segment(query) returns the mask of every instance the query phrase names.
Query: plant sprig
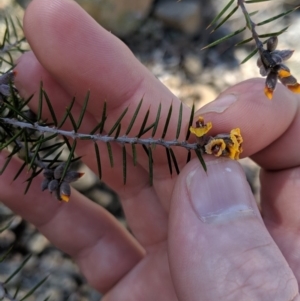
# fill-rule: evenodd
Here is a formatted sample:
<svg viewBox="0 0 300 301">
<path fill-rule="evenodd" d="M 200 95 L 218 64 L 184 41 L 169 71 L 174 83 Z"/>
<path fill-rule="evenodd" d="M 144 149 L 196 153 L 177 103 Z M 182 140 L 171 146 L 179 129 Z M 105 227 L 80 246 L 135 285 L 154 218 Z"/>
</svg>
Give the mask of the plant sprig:
<svg viewBox="0 0 300 301">
<path fill-rule="evenodd" d="M 15 176 L 16 180 L 26 166 L 31 173 L 27 180 L 26 193 L 32 182 L 39 174 L 43 173 L 44 179 L 42 186 L 42 190 L 48 190 L 56 196 L 59 200 L 68 201 L 70 196 L 70 183 L 83 175 L 72 171 L 72 163 L 80 159 L 76 155 L 77 140 L 86 140 L 93 143 L 99 179 L 103 177 L 102 158 L 98 144 L 104 143 L 107 149 L 110 165 L 114 166 L 114 155 L 112 144 L 116 143 L 120 145 L 122 150 L 122 169 L 124 185 L 127 180 L 127 168 L 129 163 L 126 156 L 130 148 L 134 167 L 139 163 L 137 145 L 141 145 L 148 157 L 149 182 L 152 186 L 155 176 L 155 158 L 154 154 L 156 146 L 165 147 L 166 159 L 170 174 L 180 172 L 175 148 L 184 148 L 187 152 L 187 161 L 191 160 L 193 152 L 199 160 L 202 166 L 206 170 L 203 154 L 209 154 L 227 156 L 236 160 L 242 151 L 241 144 L 242 140 L 239 129 L 234 129 L 230 134 L 226 133 L 211 137 L 201 131 L 207 126 L 201 119 L 196 122 L 196 127 L 192 126 L 194 115 L 194 107 L 192 108 L 187 132 L 183 134 L 183 122 L 182 115 L 183 107 L 181 103 L 177 117 L 173 115 L 173 107 L 171 103 L 165 120 L 161 119 L 161 105 L 158 107 L 154 122 L 148 125 L 148 120 L 151 108 L 148 108 L 136 134 L 132 132 L 144 100 L 142 98 L 134 112 L 126 129 L 122 131 L 122 121 L 128 113 L 128 107 L 123 111 L 110 128 L 107 127 L 107 108 L 105 102 L 102 109 L 101 119 L 88 134 L 80 131 L 83 120 L 87 110 L 90 94 L 88 90 L 77 120 L 72 112 L 75 99 L 74 97 L 66 109 L 63 119 L 59 120 L 53 107 L 49 96 L 41 83 L 38 96 L 39 101 L 36 115 L 28 107 L 32 96 L 27 99 L 22 99 L 13 83 L 13 75 L 14 59 L 12 53 L 24 53 L 22 46 L 25 39 L 19 35 L 17 28 L 21 28 L 21 23 L 10 18 L 5 18 L 6 28 L 0 49 L 0 63 L 8 65 L 5 72 L 0 78 L 0 149 L 8 148 L 11 152 L 1 170 L 2 174 L 9 165 L 13 155 L 18 154 L 25 162 Z M 242 45 L 255 40 L 255 50 L 249 54 L 243 62 L 248 61 L 257 51 L 260 56 L 261 64 L 267 75 L 276 71 L 277 76 L 287 87 L 295 89 L 294 79 L 283 64 L 273 64 L 274 58 L 273 48 L 268 43 L 273 37 L 283 33 L 287 27 L 278 32 L 262 34 L 258 35 L 255 28 L 279 19 L 294 11 L 298 7 L 255 24 L 252 19 L 256 12 L 248 13 L 246 5 L 259 1 L 231 0 L 213 20 L 210 26 L 215 26 L 213 31 L 217 30 L 224 24 L 238 11 L 242 11 L 246 22 L 245 26 L 226 36 L 206 46 L 206 48 L 216 45 L 248 29 L 251 33 L 251 37 L 237 44 Z M 173 141 L 166 139 L 169 129 L 170 119 L 178 118 Z M 42 120 L 42 107 L 47 107 L 51 116 L 51 120 Z M 67 120 L 71 123 L 73 130 L 67 131 L 62 128 Z M 267 76 L 268 96 L 276 87 L 271 86 Z M 197 137 L 196 142 L 190 142 L 190 135 L 191 130 Z M 160 137 L 156 137 L 159 124 L 163 129 Z M 63 159 L 62 155 L 65 150 L 69 151 L 67 159 Z M 280 53 L 285 59 L 289 55 Z M 184 141 L 178 138 L 185 136 Z M 267 51 L 263 48 L 267 43 Z M 260 38 L 270 38 L 264 41 Z"/>
</svg>

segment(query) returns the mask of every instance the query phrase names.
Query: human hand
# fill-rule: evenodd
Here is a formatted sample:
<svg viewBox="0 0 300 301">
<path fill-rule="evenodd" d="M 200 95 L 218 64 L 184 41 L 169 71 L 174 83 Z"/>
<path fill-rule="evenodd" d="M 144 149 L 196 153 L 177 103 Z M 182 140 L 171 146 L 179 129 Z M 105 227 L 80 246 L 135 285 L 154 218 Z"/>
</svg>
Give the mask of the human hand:
<svg viewBox="0 0 300 301">
<path fill-rule="evenodd" d="M 103 300 L 161 300 L 207 301 L 224 300 L 279 300 L 300 300 L 297 283 L 299 276 L 298 236 L 297 191 L 299 180 L 297 142 L 295 138 L 299 135 L 298 98 L 282 86 L 278 87 L 272 101 L 267 100 L 263 93 L 264 81 L 256 79 L 242 83 L 229 89 L 218 99 L 197 113 L 213 123 L 212 134 L 227 132 L 236 127 L 241 128 L 244 141 L 244 156 L 252 156 L 264 169 L 262 173 L 262 204 L 265 226 L 239 164 L 227 159 L 207 159 L 208 171 L 206 175 L 197 160 L 192 160 L 177 177 L 169 175 L 164 149 L 156 148 L 154 155 L 154 186 L 149 188 L 147 169 L 148 160 L 142 151 L 138 153 L 139 165 L 135 167 L 128 163 L 127 184 L 123 185 L 121 147 L 113 145 L 115 168 L 110 168 L 105 146 L 99 144 L 102 160 L 103 180 L 119 193 L 128 223 L 135 238 L 122 228 L 112 216 L 100 207 L 73 190 L 70 203 L 66 204 L 55 201 L 48 193 L 41 193 L 39 183 L 35 180 L 26 196 L 20 188 L 26 176 L 25 172 L 16 181 L 11 182 L 21 164 L 16 158 L 12 161 L 0 181 L 1 201 L 33 224 L 56 245 L 74 258 L 91 285 L 105 293 Z M 108 114 L 107 127 L 109 128 L 124 109 L 129 105 L 129 111 L 122 121 L 125 129 L 140 99 L 145 98 L 140 113 L 141 119 L 151 104 L 149 122 L 154 121 L 158 106 L 162 104 L 162 121 L 166 118 L 169 107 L 172 102 L 174 116 L 178 116 L 180 101 L 170 92 L 134 58 L 126 46 L 98 25 L 71 0 L 34 0 L 29 7 L 24 22 L 26 36 L 33 51 L 22 56 L 17 66 L 16 86 L 25 98 L 38 90 L 41 79 L 59 119 L 75 94 L 77 99 L 72 112 L 78 117 L 86 91 L 91 90 L 90 104 L 80 131 L 89 132 L 99 120 L 103 103 L 106 99 Z M 95 171 L 95 158 L 93 154 L 93 143 L 78 141 L 77 153 L 89 167 Z M 177 119 L 171 119 L 167 138 L 174 139 Z M 177 151 L 176 156 L 182 168 L 186 159 L 186 151 Z M 183 107 L 183 125 L 188 123 L 190 109 Z M 36 95 L 31 104 L 34 111 L 39 104 Z M 51 117 L 45 108 L 44 118 Z M 163 122 L 157 132 L 162 133 Z M 1 153 L 1 162 L 6 157 Z M 65 128 L 72 129 L 68 123 Z"/>
</svg>

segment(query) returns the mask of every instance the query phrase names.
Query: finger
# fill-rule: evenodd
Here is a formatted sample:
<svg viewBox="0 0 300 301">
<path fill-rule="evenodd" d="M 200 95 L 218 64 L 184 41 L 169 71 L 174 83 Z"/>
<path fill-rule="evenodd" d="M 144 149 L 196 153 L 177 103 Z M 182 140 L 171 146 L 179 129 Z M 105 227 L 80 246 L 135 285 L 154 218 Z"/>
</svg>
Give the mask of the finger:
<svg viewBox="0 0 300 301">
<path fill-rule="evenodd" d="M 276 169 L 281 168 L 285 164 L 289 165 L 289 157 L 294 150 L 286 147 L 284 155 L 282 147 L 275 147 L 273 143 L 279 141 L 283 138 L 293 140 L 295 132 L 288 134 L 293 125 L 298 113 L 298 109 L 299 97 L 291 92 L 283 86 L 279 85 L 274 94 L 273 100 L 269 101 L 264 95 L 263 89 L 264 83 L 262 79 L 252 79 L 234 86 L 222 93 L 218 99 L 204 107 L 197 112 L 196 116 L 203 115 L 206 121 L 212 121 L 213 127 L 212 134 L 228 132 L 232 129 L 239 127 L 241 131 L 244 141 L 243 146 L 244 151 L 242 155 L 244 157 L 255 155 L 253 158 L 263 167 Z"/>
<path fill-rule="evenodd" d="M 24 172 L 13 182 L 13 179 L 23 163 L 13 157 L 9 164 L 9 168 L 7 168 L 1 177 L 0 185 L 1 193 L 1 201 L 7 206 L 33 224 L 50 240 L 59 248 L 69 254 L 76 260 L 85 276 L 91 285 L 100 291 L 104 292 L 111 288 L 118 281 L 142 259 L 144 252 L 140 246 L 126 230 L 106 211 L 94 203 L 88 200 L 77 192 L 72 190 L 72 202 L 65 204 L 57 201 L 49 194 L 45 192 L 41 194 L 40 183 L 41 179 L 35 179 L 26 195 L 24 195 L 24 183 L 29 175 Z M 1 165 L 5 162 L 5 156 L 3 151 L 0 156 Z"/>
<path fill-rule="evenodd" d="M 275 170 L 282 170 L 272 172 L 262 171 L 262 208 L 265 222 L 274 239 L 285 256 L 289 264 L 295 271 L 296 276 L 299 281 L 299 272 L 297 267 L 299 264 L 299 259 L 296 255 L 296 249 L 300 241 L 296 236 L 296 231 L 299 227 L 299 223 L 295 215 L 291 214 L 295 212 L 296 200 L 298 192 L 295 177 L 290 175 L 296 174 L 292 166 L 299 166 L 299 159 L 296 146 L 297 142 L 295 138 L 299 132 L 299 107 L 298 109 L 299 98 L 280 85 L 276 91 L 273 101 L 269 102 L 265 102 L 262 94 L 263 84 L 262 80 L 251 80 L 234 87 L 224 93 L 226 96 L 230 92 L 234 93 L 238 96 L 237 101 L 233 101 L 227 107 L 225 102 L 225 109 L 218 100 L 210 107 L 209 105 L 202 111 L 207 113 L 213 118 L 222 119 L 227 127 L 232 127 L 241 126 L 243 136 L 245 140 L 244 148 L 245 150 L 245 155 L 251 155 L 259 164 L 265 168 Z M 218 124 L 218 120 L 215 120 L 214 124 Z M 246 92 L 251 90 L 251 94 Z M 284 170 L 286 167 L 291 169 Z M 242 115 L 241 119 L 237 118 Z M 221 112 L 216 114 L 216 111 Z"/>
<path fill-rule="evenodd" d="M 192 161 L 181 173 L 175 186 L 170 214 L 169 247 L 171 273 L 179 300 L 227 300 L 279 300 L 294 300 L 299 299 L 297 282 L 290 268 L 276 245 L 270 236 L 263 223 L 241 167 L 237 162 L 226 159 L 220 159 L 207 162 L 208 170 L 206 174 L 196 161 Z"/>
<path fill-rule="evenodd" d="M 69 95 L 76 95 L 78 102 L 82 104 L 87 91 L 91 91 L 88 111 L 99 120 L 101 116 L 101 109 L 105 100 L 107 100 L 107 113 L 109 117 L 106 123 L 106 130 L 110 129 L 125 108 L 129 106 L 127 115 L 122 121 L 122 127 L 121 134 L 124 133 L 139 102 L 143 97 L 143 105 L 136 122 L 131 132 L 134 136 L 138 134 L 143 120 L 149 107 L 151 107 L 147 127 L 156 120 L 159 105 L 161 104 L 161 119 L 164 120 L 168 114 L 169 108 L 173 101 L 173 115 L 177 118 L 171 120 L 167 134 L 165 138 L 173 140 L 176 132 L 180 101 L 165 87 L 143 66 L 138 62 L 128 48 L 119 40 L 110 33 L 102 28 L 73 1 L 54 0 L 50 6 L 48 0 L 32 1 L 27 11 L 24 21 L 25 34 L 36 56 L 45 69 L 56 79 Z M 154 155 L 158 166 L 162 163 L 166 164 L 164 149 L 158 147 Z M 144 167 L 148 167 L 148 159 L 141 150 L 140 155 L 140 162 Z M 183 120 L 187 121 L 191 110 L 184 106 L 183 111 Z M 164 123 L 160 122 L 156 134 L 161 137 L 164 127 Z M 19 82 L 23 87 L 28 83 L 24 72 Z M 184 139 L 185 133 L 181 134 L 180 139 Z M 166 168 L 161 168 L 164 172 Z"/>
<path fill-rule="evenodd" d="M 113 155 L 113 168 L 111 165 L 109 155 L 106 144 L 102 143 L 98 143 L 99 152 L 101 159 L 102 180 L 106 183 L 113 189 L 121 193 L 121 198 L 123 206 L 129 225 L 139 242 L 145 247 L 164 240 L 166 236 L 167 222 L 167 215 L 158 198 L 153 188 L 149 187 L 149 174 L 140 165 L 134 166 L 131 157 L 127 154 L 126 161 L 128 162 L 126 176 L 126 185 L 124 188 L 123 159 L 122 148 L 112 142 L 111 146 Z M 51 100 L 55 100 L 55 110 L 57 119 L 61 121 L 71 98 L 66 92 L 39 63 L 32 52 L 25 54 L 22 62 L 18 66 L 17 80 L 26 70 L 26 78 L 30 78 L 30 85 L 26 91 L 30 94 L 36 93 L 39 89 L 39 84 L 42 79 L 43 86 Z M 93 142 L 81 139 L 77 140 L 76 154 L 82 157 L 82 161 L 86 164 L 96 173 L 98 173 L 95 151 Z M 92 114 L 88 112 L 84 121 L 80 129 L 83 133 L 88 133 L 98 122 Z M 75 103 L 72 109 L 72 113 L 75 118 L 79 118 L 81 110 L 80 104 Z M 45 104 L 43 107 L 43 117 L 51 121 L 51 113 Z M 63 129 L 71 131 L 73 128 L 69 119 Z"/>
<path fill-rule="evenodd" d="M 287 260 L 295 275 L 299 284 L 300 280 L 300 259 L 299 252 L 300 244 L 299 231 L 300 227 L 299 210 L 300 167 L 296 167 L 280 171 L 262 171 L 261 176 L 262 188 L 261 192 L 262 200 L 262 212 L 265 223 L 268 229 Z"/>
</svg>

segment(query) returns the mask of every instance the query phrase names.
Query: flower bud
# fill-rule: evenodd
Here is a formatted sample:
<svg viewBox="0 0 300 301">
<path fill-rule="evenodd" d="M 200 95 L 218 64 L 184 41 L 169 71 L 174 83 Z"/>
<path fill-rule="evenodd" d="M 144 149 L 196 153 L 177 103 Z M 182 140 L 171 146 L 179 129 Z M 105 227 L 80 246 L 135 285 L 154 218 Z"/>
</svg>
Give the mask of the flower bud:
<svg viewBox="0 0 300 301">
<path fill-rule="evenodd" d="M 55 180 L 51 180 L 48 185 L 48 189 L 51 193 L 57 190 L 59 186 L 59 184 L 58 180 L 54 179 Z"/>
<path fill-rule="evenodd" d="M 81 173 L 76 171 L 68 171 L 65 176 L 63 180 L 68 183 L 74 182 L 75 181 L 82 177 L 84 174 L 85 173 Z"/>
<path fill-rule="evenodd" d="M 276 36 L 272 36 L 274 37 L 270 37 L 267 41 L 267 50 L 270 52 L 274 51 L 276 49 L 278 42 L 278 37 Z"/>
<path fill-rule="evenodd" d="M 71 193 L 71 189 L 69 184 L 67 182 L 63 181 L 60 186 L 59 193 L 60 199 L 63 201 L 68 202 L 70 198 Z"/>
<path fill-rule="evenodd" d="M 56 179 L 60 179 L 62 176 L 65 166 L 65 162 L 64 162 L 60 164 L 54 169 L 54 178 Z"/>
</svg>

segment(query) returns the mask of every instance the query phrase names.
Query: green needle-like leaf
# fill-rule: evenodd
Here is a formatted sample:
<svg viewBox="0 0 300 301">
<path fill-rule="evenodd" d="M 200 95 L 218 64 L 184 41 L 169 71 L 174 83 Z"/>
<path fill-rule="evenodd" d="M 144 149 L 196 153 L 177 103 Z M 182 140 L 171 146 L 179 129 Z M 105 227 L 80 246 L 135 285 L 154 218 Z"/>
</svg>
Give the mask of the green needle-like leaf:
<svg viewBox="0 0 300 301">
<path fill-rule="evenodd" d="M 178 140 L 180 134 L 182 122 L 182 114 L 183 106 L 182 102 L 181 102 L 179 110 L 179 113 L 177 127 L 176 136 L 176 140 Z"/>
<path fill-rule="evenodd" d="M 97 143 L 95 141 L 94 144 L 96 159 L 98 172 L 98 176 L 101 181 L 102 175 L 102 173 L 101 162 L 99 148 Z"/>
<path fill-rule="evenodd" d="M 40 151 L 44 151 L 54 148 L 58 147 L 62 147 L 65 143 L 63 142 L 59 142 L 57 143 L 41 147 L 40 150 Z"/>
<path fill-rule="evenodd" d="M 123 182 L 124 186 L 126 184 L 127 170 L 127 157 L 125 144 L 124 143 L 122 147 L 123 167 Z"/>
<path fill-rule="evenodd" d="M 143 98 L 142 98 L 139 103 L 136 109 L 130 122 L 125 134 L 127 136 L 131 130 L 137 117 L 140 110 L 141 106 L 143 102 Z"/>
<path fill-rule="evenodd" d="M 25 161 L 27 165 L 29 162 L 28 147 L 27 134 L 24 130 L 22 137 L 23 135 L 23 141 L 25 156 Z"/>
<path fill-rule="evenodd" d="M 19 300 L 22 301 L 26 299 L 34 293 L 47 279 L 49 277 L 47 276 L 44 278 L 35 285 L 22 299 Z"/>
<path fill-rule="evenodd" d="M 266 34 L 257 35 L 261 38 L 265 38 L 274 36 L 278 36 L 284 32 L 290 27 L 288 26 L 279 31 Z"/>
<path fill-rule="evenodd" d="M 141 134 L 141 136 L 142 136 L 152 129 L 153 129 L 154 125 L 155 127 L 155 122 L 151 124 L 145 128 Z"/>
<path fill-rule="evenodd" d="M 63 151 L 61 150 L 54 158 L 50 160 L 50 162 L 48 166 L 48 168 L 51 168 L 54 164 L 62 162 L 59 160 L 59 159 Z M 42 161 L 46 162 L 49 160 L 44 160 Z"/>
<path fill-rule="evenodd" d="M 8 165 L 12 158 L 12 156 L 8 156 L 10 157 L 7 157 L 5 162 L 3 166 L 0 171 L 0 175 L 2 175 Z"/>
<path fill-rule="evenodd" d="M 32 167 L 34 163 L 38 156 L 38 154 L 42 145 L 42 141 L 44 137 L 44 135 L 41 135 L 39 139 L 39 141 L 36 146 L 35 149 L 35 151 L 31 159 L 30 163 L 28 167 L 28 169 L 29 171 Z"/>
<path fill-rule="evenodd" d="M 68 115 L 69 116 L 68 112 L 71 111 L 73 106 L 75 102 L 75 98 L 74 96 L 70 104 L 66 109 L 66 111 L 61 121 L 58 125 L 57 128 L 61 128 L 64 124 L 67 119 Z"/>
<path fill-rule="evenodd" d="M 10 220 L 4 227 L 0 228 L 0 233 L 4 232 L 5 230 L 9 229 L 10 225 L 12 224 L 13 220 Z M 1 263 L 1 259 L 0 261 Z"/>
<path fill-rule="evenodd" d="M 236 11 L 237 11 L 238 7 L 237 5 L 236 7 L 234 7 L 232 11 L 216 26 L 212 31 L 211 33 L 214 32 L 224 24 Z"/>
<path fill-rule="evenodd" d="M 109 158 L 111 167 L 115 166 L 114 165 L 113 155 L 111 145 L 108 141 L 107 144 L 106 142 Z"/>
<path fill-rule="evenodd" d="M 24 194 L 28 194 L 27 193 L 31 185 L 34 178 L 38 176 L 38 174 L 40 174 L 41 173 L 43 169 L 40 168 L 37 172 L 36 169 L 38 168 L 34 167 L 33 167 L 31 176 L 26 180 L 28 182 L 24 192 Z"/>
<path fill-rule="evenodd" d="M 12 255 L 10 254 L 13 248 L 13 246 L 11 246 L 11 248 L 10 246 L 6 252 L 5 250 L 5 253 L 1 255 L 0 259 L 0 263 L 4 261 L 9 255 Z"/>
<path fill-rule="evenodd" d="M 29 98 L 25 99 L 27 100 L 22 101 L 22 105 L 20 106 L 20 110 L 21 110 L 26 106 L 27 106 L 29 102 L 30 102 L 34 95 L 33 93 L 30 97 L 29 95 Z"/>
<path fill-rule="evenodd" d="M 249 12 L 249 16 L 253 16 L 259 12 L 259 10 L 255 10 L 257 11 L 254 11 L 250 13 Z"/>
<path fill-rule="evenodd" d="M 53 108 L 50 100 L 45 90 L 43 88 L 43 96 L 45 97 L 46 103 L 47 105 L 52 118 L 53 122 L 56 128 L 57 126 L 57 120 L 55 112 Z"/>
<path fill-rule="evenodd" d="M 18 109 L 17 100 L 16 98 L 16 101 L 14 105 L 9 104 L 11 103 L 5 102 L 4 105 L 13 112 L 15 113 L 14 116 L 15 119 L 18 119 L 18 117 L 21 117 L 29 123 L 31 124 L 35 123 L 22 112 Z M 11 94 L 11 96 L 15 95 L 13 94 L 15 93 Z"/>
<path fill-rule="evenodd" d="M 107 105 L 105 101 L 104 104 L 102 111 L 102 116 L 101 120 L 97 125 L 90 133 L 91 135 L 95 134 L 98 129 L 99 129 L 99 133 L 102 134 L 104 129 L 104 125 L 107 118 L 106 113 L 106 107 Z"/>
<path fill-rule="evenodd" d="M 152 133 L 152 137 L 154 137 L 156 133 L 160 118 L 161 110 L 161 104 L 160 102 L 158 109 L 155 122 L 154 125 Z"/>
<path fill-rule="evenodd" d="M 253 57 L 258 51 L 257 47 L 256 49 L 255 49 L 240 63 L 243 64 Z"/>
<path fill-rule="evenodd" d="M 37 120 L 40 121 L 42 116 L 43 100 L 43 82 L 40 82 L 39 95 L 38 109 L 37 112 Z"/>
<path fill-rule="evenodd" d="M 202 166 L 205 171 L 206 173 L 207 171 L 207 167 L 204 160 L 200 150 L 199 149 L 195 149 L 195 152 Z"/>
<path fill-rule="evenodd" d="M 253 37 L 249 38 L 237 43 L 237 44 L 234 45 L 237 46 L 243 45 L 247 43 L 252 41 L 253 39 Z"/>
<path fill-rule="evenodd" d="M 13 297 L 14 298 L 16 299 L 19 292 L 21 288 L 21 284 L 18 284 L 16 288 L 16 290 Z"/>
<path fill-rule="evenodd" d="M 18 132 L 6 142 L 0 146 L 0 150 L 2 150 L 12 143 L 12 142 L 16 141 L 19 136 L 23 133 L 24 129 L 22 129 Z"/>
<path fill-rule="evenodd" d="M 189 123 L 187 131 L 185 140 L 187 141 L 189 139 L 190 135 L 190 127 L 192 126 L 194 117 L 195 108 L 195 104 L 193 102 L 193 104 L 190 115 Z"/>
<path fill-rule="evenodd" d="M 7 26 L 6 28 L 3 36 L 1 47 L 2 48 L 4 48 L 5 44 L 9 34 Z"/>
<path fill-rule="evenodd" d="M 128 106 L 122 113 L 111 129 L 108 133 L 108 136 L 112 136 L 111 135 L 114 131 L 119 125 L 121 121 L 127 112 L 128 110 Z"/>
<path fill-rule="evenodd" d="M 66 144 L 63 141 L 62 143 L 53 145 L 50 146 L 50 150 L 43 155 L 43 160 L 44 162 L 46 158 L 53 155 L 55 153 L 64 145 Z M 60 153 L 64 150 L 62 150 L 58 153 Z"/>
<path fill-rule="evenodd" d="M 77 130 L 77 125 L 75 120 L 70 110 L 67 108 L 67 113 L 70 120 L 71 121 L 74 132 L 77 132 L 78 128 Z"/>
<path fill-rule="evenodd" d="M 65 165 L 60 181 L 64 181 L 63 180 L 70 166 L 71 162 L 72 158 L 73 160 L 75 150 L 76 148 L 77 142 L 78 141 L 74 140 L 72 146 L 72 147 L 68 156 L 68 158 L 65 164 Z"/>
<path fill-rule="evenodd" d="M 66 145 L 69 151 L 71 150 L 71 145 L 67 137 L 63 136 L 62 138 L 63 138 Z"/>
<path fill-rule="evenodd" d="M 133 165 L 136 166 L 137 164 L 137 155 L 136 146 L 135 144 L 131 144 L 132 150 Z"/>
<path fill-rule="evenodd" d="M 188 152 L 186 164 L 187 163 L 191 160 L 191 152 L 189 149 Z"/>
<path fill-rule="evenodd" d="M 245 3 L 248 4 L 256 3 L 261 2 L 266 2 L 271 0 L 246 0 Z"/>
<path fill-rule="evenodd" d="M 212 21 L 208 27 L 205 29 L 207 29 L 218 21 L 222 16 L 229 8 L 235 0 L 230 0 L 227 5 L 223 8 L 219 14 L 217 14 L 217 15 Z"/>
<path fill-rule="evenodd" d="M 5 25 L 6 30 L 7 28 L 7 40 L 9 43 L 10 38 L 11 40 L 10 34 L 9 27 L 10 29 L 7 17 L 5 17 L 4 19 Z"/>
<path fill-rule="evenodd" d="M 177 160 L 174 153 L 172 149 L 171 148 L 169 149 L 172 161 L 174 165 L 175 169 L 178 175 L 180 173 L 179 166 L 178 168 Z"/>
<path fill-rule="evenodd" d="M 76 128 L 79 129 L 80 127 L 85 114 L 87 107 L 90 95 L 90 90 L 88 91 L 83 104 L 82 107 L 79 118 L 78 119 Z"/>
<path fill-rule="evenodd" d="M 32 256 L 31 254 L 27 256 L 16 270 L 4 281 L 4 284 L 7 284 L 14 276 L 20 272 L 20 271 L 25 265 L 31 257 Z"/>
<path fill-rule="evenodd" d="M 17 31 L 14 23 L 11 16 L 9 16 L 9 19 L 11 26 L 12 29 L 15 37 L 17 40 L 18 36 Z"/>
<path fill-rule="evenodd" d="M 41 142 L 42 143 L 44 143 L 51 140 L 55 139 L 58 135 L 59 134 L 55 133 L 45 137 L 43 135 L 40 137 L 43 137 L 39 139 L 42 139 L 36 143 L 36 145 Z"/>
<path fill-rule="evenodd" d="M 168 128 L 172 113 L 172 103 L 169 108 L 169 109 L 166 121 L 165 122 L 165 123 L 162 136 L 161 138 L 164 139 L 166 135 Z"/>
<path fill-rule="evenodd" d="M 99 131 L 101 135 L 104 129 L 104 125 L 107 118 L 106 113 L 107 108 L 107 104 L 105 100 L 102 113 L 101 126 L 99 130 Z"/>
<path fill-rule="evenodd" d="M 150 111 L 150 109 L 148 109 L 145 116 L 143 121 L 139 132 L 137 136 L 139 138 L 141 137 L 144 132 L 145 127 L 148 120 L 149 115 Z"/>
<path fill-rule="evenodd" d="M 283 13 L 277 15 L 263 21 L 256 24 L 257 26 L 261 26 L 268 23 L 273 21 L 277 19 L 285 16 L 293 12 L 298 9 L 299 9 L 300 6 L 299 6 L 295 8 L 287 11 Z"/>
<path fill-rule="evenodd" d="M 116 133 L 114 137 L 114 139 L 117 139 L 119 136 L 121 129 L 121 124 L 119 124 L 117 128 Z"/>
<path fill-rule="evenodd" d="M 209 48 L 213 46 L 215 46 L 221 43 L 238 34 L 242 32 L 246 29 L 246 26 L 236 31 L 221 38 L 202 48 L 201 50 L 203 50 Z"/>
</svg>

